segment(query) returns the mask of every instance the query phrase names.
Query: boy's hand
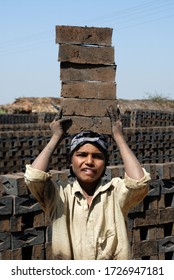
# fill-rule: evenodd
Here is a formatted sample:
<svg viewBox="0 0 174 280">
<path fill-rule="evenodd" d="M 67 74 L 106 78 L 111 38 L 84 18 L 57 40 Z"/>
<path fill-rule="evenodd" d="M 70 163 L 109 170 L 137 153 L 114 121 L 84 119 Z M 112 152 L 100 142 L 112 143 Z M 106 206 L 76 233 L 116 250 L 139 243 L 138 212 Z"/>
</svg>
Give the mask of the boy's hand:
<svg viewBox="0 0 174 280">
<path fill-rule="evenodd" d="M 113 106 L 109 106 L 107 109 L 108 113 L 109 116 L 111 121 L 112 131 L 113 135 L 115 136 L 122 134 L 122 126 L 121 115 L 120 110 L 118 105 L 117 104 L 117 109 L 113 109 L 115 108 Z"/>
<path fill-rule="evenodd" d="M 53 135 L 56 135 L 61 137 L 66 134 L 67 130 L 71 127 L 72 123 L 72 119 L 71 118 L 63 119 L 62 116 L 63 116 L 62 113 L 62 108 L 57 108 L 58 112 L 55 117 L 55 119 L 51 122 L 50 127 Z"/>
</svg>

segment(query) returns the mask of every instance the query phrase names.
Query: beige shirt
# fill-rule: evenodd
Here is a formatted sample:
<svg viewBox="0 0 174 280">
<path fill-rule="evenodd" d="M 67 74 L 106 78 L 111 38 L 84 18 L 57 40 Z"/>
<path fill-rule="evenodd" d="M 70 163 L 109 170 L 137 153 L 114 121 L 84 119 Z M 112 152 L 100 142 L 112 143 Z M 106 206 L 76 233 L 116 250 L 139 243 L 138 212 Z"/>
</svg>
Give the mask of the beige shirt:
<svg viewBox="0 0 174 280">
<path fill-rule="evenodd" d="M 126 220 L 129 209 L 137 204 L 144 198 L 148 191 L 148 182 L 150 179 L 149 173 L 144 170 L 144 177 L 139 181 L 129 178 L 126 174 L 124 179 L 114 177 L 111 181 L 103 183 L 102 180 L 96 189 L 90 208 L 79 184 L 76 179 L 73 183 L 64 182 L 62 185 L 56 186 L 51 181 L 51 174 L 33 168 L 29 165 L 26 165 L 25 180 L 30 190 L 39 202 L 44 210 L 48 212 L 52 223 L 52 248 L 56 259 L 87 260 L 113 260 L 115 259 L 122 260 L 131 258 L 127 230 Z"/>
</svg>

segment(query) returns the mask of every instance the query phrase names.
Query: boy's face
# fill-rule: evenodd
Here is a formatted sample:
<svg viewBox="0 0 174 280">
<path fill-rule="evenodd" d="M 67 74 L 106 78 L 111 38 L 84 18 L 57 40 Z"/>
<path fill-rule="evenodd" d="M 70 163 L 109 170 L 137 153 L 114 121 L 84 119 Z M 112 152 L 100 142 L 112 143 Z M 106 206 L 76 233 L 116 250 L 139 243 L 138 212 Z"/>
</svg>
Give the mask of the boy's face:
<svg viewBox="0 0 174 280">
<path fill-rule="evenodd" d="M 105 157 L 103 153 L 95 146 L 89 143 L 85 144 L 76 151 L 73 153 L 72 160 L 72 169 L 83 188 L 83 185 L 93 183 L 97 181 L 102 175 L 105 168 Z"/>
</svg>

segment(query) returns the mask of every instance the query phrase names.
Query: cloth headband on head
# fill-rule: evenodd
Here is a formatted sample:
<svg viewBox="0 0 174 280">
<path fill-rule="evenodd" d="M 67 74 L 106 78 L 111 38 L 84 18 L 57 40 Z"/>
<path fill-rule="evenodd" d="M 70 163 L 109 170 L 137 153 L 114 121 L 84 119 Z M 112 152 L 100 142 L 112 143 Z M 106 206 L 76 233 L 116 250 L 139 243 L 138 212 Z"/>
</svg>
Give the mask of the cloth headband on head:
<svg viewBox="0 0 174 280">
<path fill-rule="evenodd" d="M 100 138 L 102 137 L 80 137 L 79 139 L 78 134 L 76 138 L 76 136 L 72 139 L 70 148 L 71 152 L 80 144 L 83 143 L 95 143 L 99 145 L 106 153 L 107 151 L 107 143 L 102 139 Z"/>
</svg>

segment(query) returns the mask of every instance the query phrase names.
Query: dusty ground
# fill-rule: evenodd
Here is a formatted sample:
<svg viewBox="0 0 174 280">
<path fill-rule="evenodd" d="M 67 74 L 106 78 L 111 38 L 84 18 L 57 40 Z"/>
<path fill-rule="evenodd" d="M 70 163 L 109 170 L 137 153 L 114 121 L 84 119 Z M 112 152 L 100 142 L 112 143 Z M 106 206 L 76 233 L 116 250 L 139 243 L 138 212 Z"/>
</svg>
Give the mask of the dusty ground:
<svg viewBox="0 0 174 280">
<path fill-rule="evenodd" d="M 5 111 L 7 113 L 13 113 L 11 114 L 20 113 L 30 113 L 51 112 L 56 112 L 56 109 L 52 106 L 52 102 L 53 103 L 58 106 L 60 105 L 60 98 L 48 97 L 50 98 L 20 98 L 16 99 L 13 103 L 4 105 L 0 105 L 0 109 Z M 154 110 L 169 111 L 174 113 L 174 100 L 161 100 L 157 102 L 153 101 L 149 99 L 139 100 L 128 100 L 120 99 L 119 98 L 118 103 L 120 106 L 121 111 L 141 109 L 146 110 Z"/>
</svg>

